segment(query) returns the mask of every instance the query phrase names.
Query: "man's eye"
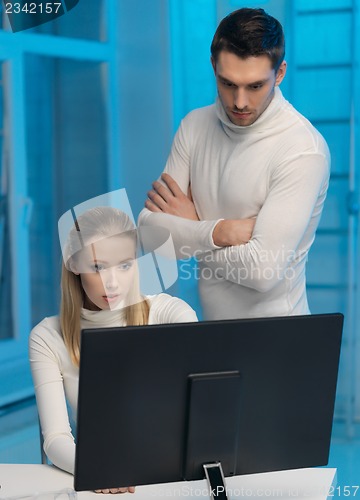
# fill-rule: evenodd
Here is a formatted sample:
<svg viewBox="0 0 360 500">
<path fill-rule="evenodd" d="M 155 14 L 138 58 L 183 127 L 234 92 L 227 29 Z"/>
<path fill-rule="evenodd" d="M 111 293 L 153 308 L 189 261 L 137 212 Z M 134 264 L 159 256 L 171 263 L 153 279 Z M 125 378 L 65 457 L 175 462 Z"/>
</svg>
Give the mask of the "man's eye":
<svg viewBox="0 0 360 500">
<path fill-rule="evenodd" d="M 227 87 L 234 87 L 234 84 L 230 82 L 222 81 L 222 84 Z"/>
<path fill-rule="evenodd" d="M 250 87 L 252 91 L 253 90 L 258 90 L 262 88 L 262 84 L 257 84 L 259 85 L 254 85 Z"/>
</svg>

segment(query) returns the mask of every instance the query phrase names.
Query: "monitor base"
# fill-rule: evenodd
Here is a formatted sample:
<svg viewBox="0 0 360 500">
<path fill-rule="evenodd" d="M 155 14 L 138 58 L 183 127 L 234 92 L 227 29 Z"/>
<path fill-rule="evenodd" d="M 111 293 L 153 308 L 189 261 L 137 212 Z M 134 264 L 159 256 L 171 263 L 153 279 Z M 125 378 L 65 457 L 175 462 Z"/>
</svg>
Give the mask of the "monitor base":
<svg viewBox="0 0 360 500">
<path fill-rule="evenodd" d="M 203 464 L 203 466 L 209 489 L 210 497 L 213 500 L 228 500 L 225 480 L 221 464 L 220 462 L 213 463 Z"/>
</svg>

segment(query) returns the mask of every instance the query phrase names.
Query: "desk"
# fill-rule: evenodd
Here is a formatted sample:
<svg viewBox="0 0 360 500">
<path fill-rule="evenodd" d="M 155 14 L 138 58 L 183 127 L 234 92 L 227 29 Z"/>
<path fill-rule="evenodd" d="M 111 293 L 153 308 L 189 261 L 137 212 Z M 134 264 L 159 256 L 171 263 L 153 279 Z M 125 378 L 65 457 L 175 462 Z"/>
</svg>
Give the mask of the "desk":
<svg viewBox="0 0 360 500">
<path fill-rule="evenodd" d="M 336 469 L 316 468 L 247 475 L 232 477 L 226 480 L 229 499 L 243 498 L 275 498 L 283 500 L 293 500 L 305 498 L 309 500 L 314 499 L 318 500 L 327 498 L 327 493 L 331 485 L 335 486 L 336 478 Z M 37 492 L 55 491 L 73 487 L 73 476 L 52 466 L 44 465 L 0 464 L 0 498 L 22 495 Z M 170 483 L 137 487 L 134 495 L 127 494 L 115 497 L 119 499 L 129 499 L 138 500 L 191 498 L 196 499 L 209 499 L 206 480 Z M 114 495 L 100 495 L 93 492 L 80 492 L 76 494 L 79 500 L 94 499 L 100 500 L 110 497 L 114 499 Z"/>
</svg>

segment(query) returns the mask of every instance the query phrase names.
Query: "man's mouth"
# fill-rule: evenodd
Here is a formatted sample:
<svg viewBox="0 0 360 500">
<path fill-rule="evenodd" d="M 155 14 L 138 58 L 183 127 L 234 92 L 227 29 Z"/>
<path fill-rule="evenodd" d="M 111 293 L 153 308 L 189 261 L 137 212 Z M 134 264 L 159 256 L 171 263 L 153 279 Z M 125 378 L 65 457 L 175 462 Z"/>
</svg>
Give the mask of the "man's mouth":
<svg viewBox="0 0 360 500">
<path fill-rule="evenodd" d="M 241 117 L 245 117 L 251 114 L 251 112 L 249 111 L 245 111 L 231 110 L 233 111 L 231 112 L 237 116 Z"/>
</svg>

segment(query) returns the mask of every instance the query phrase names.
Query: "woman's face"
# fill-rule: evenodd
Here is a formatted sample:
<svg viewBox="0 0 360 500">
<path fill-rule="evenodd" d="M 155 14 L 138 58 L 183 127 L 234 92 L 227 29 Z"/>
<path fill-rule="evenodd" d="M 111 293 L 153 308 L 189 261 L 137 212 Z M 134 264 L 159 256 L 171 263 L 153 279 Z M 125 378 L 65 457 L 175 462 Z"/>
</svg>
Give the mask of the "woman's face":
<svg viewBox="0 0 360 500">
<path fill-rule="evenodd" d="M 132 286 L 135 276 L 136 260 L 135 262 L 136 252 L 135 243 L 133 239 L 123 235 L 119 235 L 100 240 L 88 246 L 82 251 L 78 257 L 76 265 L 87 300 L 85 302 L 84 307 L 92 310 L 117 309 L 126 298 Z"/>
</svg>

